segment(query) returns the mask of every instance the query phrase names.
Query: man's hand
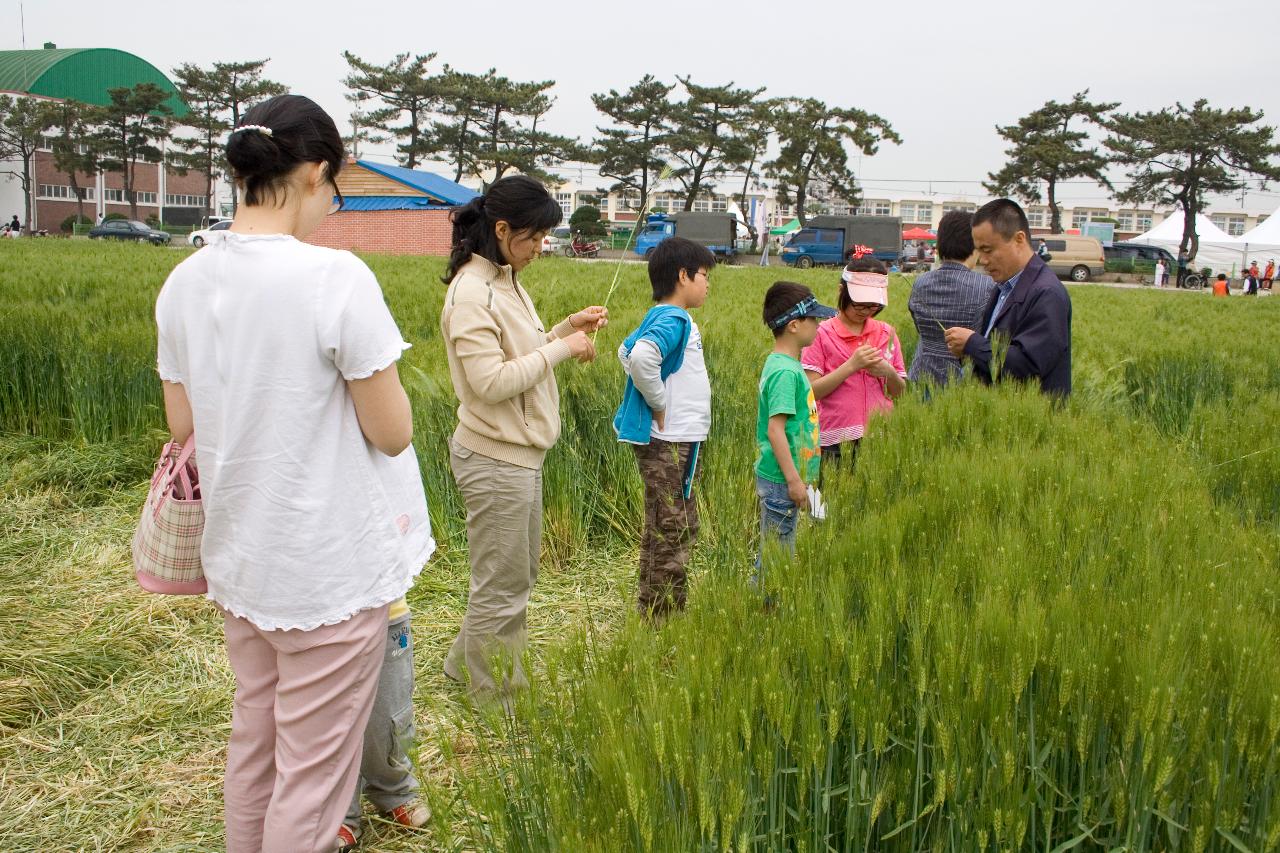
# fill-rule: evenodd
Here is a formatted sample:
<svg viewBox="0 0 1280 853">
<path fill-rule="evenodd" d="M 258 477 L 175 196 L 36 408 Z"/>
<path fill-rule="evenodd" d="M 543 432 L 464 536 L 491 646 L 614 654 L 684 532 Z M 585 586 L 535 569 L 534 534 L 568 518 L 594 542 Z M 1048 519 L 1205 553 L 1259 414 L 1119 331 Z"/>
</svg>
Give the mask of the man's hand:
<svg viewBox="0 0 1280 853">
<path fill-rule="evenodd" d="M 958 359 L 963 357 L 965 345 L 971 336 L 975 334 L 974 331 L 963 327 L 952 327 L 945 330 L 945 341 L 948 348 L 953 355 Z"/>
<path fill-rule="evenodd" d="M 568 319 L 575 330 L 583 332 L 592 332 L 597 331 L 608 324 L 608 313 L 607 308 L 600 306 L 590 306 L 574 314 Z"/>
<path fill-rule="evenodd" d="M 792 502 L 796 504 L 799 510 L 807 510 L 809 506 L 808 492 L 807 487 L 803 481 L 797 477 L 787 483 L 788 496 Z"/>
</svg>

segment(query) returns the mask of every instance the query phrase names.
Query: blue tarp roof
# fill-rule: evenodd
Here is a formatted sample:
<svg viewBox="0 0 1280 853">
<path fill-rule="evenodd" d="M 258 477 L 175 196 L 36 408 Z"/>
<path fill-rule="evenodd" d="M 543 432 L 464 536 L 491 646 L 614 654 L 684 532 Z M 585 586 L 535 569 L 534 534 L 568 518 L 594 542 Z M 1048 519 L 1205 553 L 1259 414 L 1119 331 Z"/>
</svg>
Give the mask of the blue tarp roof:
<svg viewBox="0 0 1280 853">
<path fill-rule="evenodd" d="M 479 195 L 479 193 L 448 179 L 432 173 L 372 162 L 358 159 L 357 164 L 369 170 L 427 194 L 449 206 L 463 205 Z M 396 208 L 376 208 L 380 209 L 398 209 Z"/>
<path fill-rule="evenodd" d="M 344 196 L 341 210 L 349 211 L 421 210 L 450 209 L 455 205 L 437 203 L 432 199 L 424 197 L 402 196 Z"/>
</svg>

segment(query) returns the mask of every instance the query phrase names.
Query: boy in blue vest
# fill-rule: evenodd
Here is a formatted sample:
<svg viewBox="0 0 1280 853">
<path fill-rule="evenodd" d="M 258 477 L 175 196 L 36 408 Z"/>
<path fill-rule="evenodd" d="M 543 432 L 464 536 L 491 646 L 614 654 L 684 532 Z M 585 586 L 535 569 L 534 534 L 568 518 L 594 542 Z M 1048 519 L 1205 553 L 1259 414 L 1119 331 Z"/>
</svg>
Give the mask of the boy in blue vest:
<svg viewBox="0 0 1280 853">
<path fill-rule="evenodd" d="M 692 490 L 700 449 L 709 434 L 711 393 L 699 329 L 688 312 L 704 304 L 708 291 L 708 274 L 715 266 L 715 257 L 705 246 L 673 236 L 660 243 L 652 252 L 648 268 L 655 304 L 617 351 L 627 378 L 622 402 L 613 421 L 619 441 L 633 446 L 645 490 L 645 513 L 639 557 L 638 609 L 643 616 L 657 625 L 672 611 L 685 608 L 688 561 L 700 522 Z"/>
</svg>

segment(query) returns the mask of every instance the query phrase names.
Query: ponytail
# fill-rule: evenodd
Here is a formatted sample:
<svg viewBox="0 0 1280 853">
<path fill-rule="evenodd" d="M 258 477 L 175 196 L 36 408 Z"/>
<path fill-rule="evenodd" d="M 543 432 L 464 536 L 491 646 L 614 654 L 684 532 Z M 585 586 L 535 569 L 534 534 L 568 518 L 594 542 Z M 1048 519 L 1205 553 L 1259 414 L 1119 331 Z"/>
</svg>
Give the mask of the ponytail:
<svg viewBox="0 0 1280 853">
<path fill-rule="evenodd" d="M 452 229 L 451 251 L 443 282 L 450 283 L 460 268 L 470 261 L 473 255 L 478 255 L 497 265 L 505 264 L 495 232 L 496 222 L 505 221 L 515 233 L 529 233 L 549 230 L 561 222 L 564 214 L 559 204 L 538 181 L 523 175 L 502 178 L 489 187 L 487 192 L 453 211 L 451 215 Z"/>
</svg>

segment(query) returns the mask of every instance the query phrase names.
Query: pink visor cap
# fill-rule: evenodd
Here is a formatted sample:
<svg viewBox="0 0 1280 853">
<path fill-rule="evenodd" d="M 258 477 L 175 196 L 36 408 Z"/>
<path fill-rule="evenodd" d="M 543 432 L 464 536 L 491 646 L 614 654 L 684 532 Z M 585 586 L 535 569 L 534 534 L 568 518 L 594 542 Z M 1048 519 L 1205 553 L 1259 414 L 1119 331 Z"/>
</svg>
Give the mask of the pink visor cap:
<svg viewBox="0 0 1280 853">
<path fill-rule="evenodd" d="M 853 303 L 875 303 L 887 308 L 888 302 L 888 279 L 887 275 L 872 272 L 853 272 L 845 270 L 842 275 L 842 279 L 850 299 Z"/>
</svg>

